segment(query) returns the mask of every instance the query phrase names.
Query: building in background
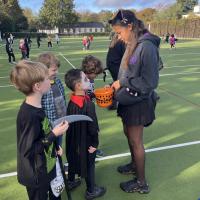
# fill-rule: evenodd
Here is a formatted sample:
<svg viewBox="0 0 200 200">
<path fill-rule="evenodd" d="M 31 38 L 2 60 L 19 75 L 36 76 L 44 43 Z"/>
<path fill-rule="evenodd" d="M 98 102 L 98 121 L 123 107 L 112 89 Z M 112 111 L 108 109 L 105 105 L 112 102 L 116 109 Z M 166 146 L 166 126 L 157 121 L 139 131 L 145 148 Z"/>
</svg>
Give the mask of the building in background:
<svg viewBox="0 0 200 200">
<path fill-rule="evenodd" d="M 73 24 L 69 25 L 69 27 L 65 27 L 63 30 L 63 32 L 60 32 L 61 33 L 72 35 L 75 35 L 91 33 L 103 33 L 105 32 L 105 28 L 103 24 L 104 23 L 96 22 L 80 22 Z M 39 33 L 54 34 L 59 33 L 58 28 L 55 27 L 54 29 L 42 29 L 38 30 Z"/>
</svg>

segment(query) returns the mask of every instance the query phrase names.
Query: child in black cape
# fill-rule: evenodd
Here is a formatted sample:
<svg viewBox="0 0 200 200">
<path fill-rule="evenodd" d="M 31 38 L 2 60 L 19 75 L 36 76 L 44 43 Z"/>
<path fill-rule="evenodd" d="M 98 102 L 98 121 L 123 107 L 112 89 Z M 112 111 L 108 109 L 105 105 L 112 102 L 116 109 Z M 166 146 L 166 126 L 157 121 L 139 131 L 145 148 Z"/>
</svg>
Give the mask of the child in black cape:
<svg viewBox="0 0 200 200">
<path fill-rule="evenodd" d="M 95 110 L 95 105 L 85 93 L 89 87 L 89 81 L 85 74 L 81 70 L 77 69 L 70 69 L 65 75 L 65 82 L 67 87 L 73 91 L 68 106 L 67 111 L 67 115 L 78 114 L 83 114 L 88 116 L 92 118 L 94 122 L 76 122 L 71 124 L 67 132 L 68 134 L 66 138 L 66 156 L 69 164 L 68 175 L 69 185 L 78 186 L 78 184 L 74 183 L 76 174 L 85 179 L 87 188 L 85 196 L 86 199 L 93 199 L 101 196 L 105 194 L 106 190 L 104 187 L 100 187 L 96 186 L 95 181 L 95 164 L 96 150 L 99 142 L 98 139 L 98 132 L 99 128 Z"/>
</svg>

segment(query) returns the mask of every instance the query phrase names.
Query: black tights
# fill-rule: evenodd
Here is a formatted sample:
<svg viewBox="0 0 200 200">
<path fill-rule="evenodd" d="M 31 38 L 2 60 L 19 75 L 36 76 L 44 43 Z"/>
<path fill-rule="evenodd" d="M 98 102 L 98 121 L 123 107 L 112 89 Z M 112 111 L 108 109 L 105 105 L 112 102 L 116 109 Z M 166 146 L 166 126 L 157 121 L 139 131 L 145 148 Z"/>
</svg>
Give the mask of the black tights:
<svg viewBox="0 0 200 200">
<path fill-rule="evenodd" d="M 124 130 L 124 132 L 128 140 L 128 142 L 131 154 L 133 166 L 136 170 L 137 178 L 141 183 L 144 183 L 145 181 L 145 152 L 143 142 L 143 126 L 127 126 L 123 124 Z"/>
</svg>

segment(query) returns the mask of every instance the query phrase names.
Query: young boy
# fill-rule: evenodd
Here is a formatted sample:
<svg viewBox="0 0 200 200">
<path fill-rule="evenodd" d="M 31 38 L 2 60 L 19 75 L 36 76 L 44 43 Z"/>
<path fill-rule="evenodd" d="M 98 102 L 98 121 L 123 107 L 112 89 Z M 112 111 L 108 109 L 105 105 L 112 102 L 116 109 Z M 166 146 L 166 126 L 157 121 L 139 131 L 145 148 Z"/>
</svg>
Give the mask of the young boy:
<svg viewBox="0 0 200 200">
<path fill-rule="evenodd" d="M 67 110 L 67 115 L 76 114 L 83 114 L 88 116 L 92 118 L 94 122 L 81 122 L 73 123 L 69 128 L 67 132 L 66 143 L 66 156 L 69 164 L 68 175 L 69 184 L 75 182 L 75 174 L 85 178 L 87 188 L 85 196 L 87 200 L 96 198 L 104 195 L 107 190 L 103 187 L 99 187 L 95 185 L 95 165 L 96 149 L 98 145 L 98 133 L 99 129 L 98 127 L 98 123 L 95 111 L 95 105 L 85 93 L 89 87 L 89 81 L 85 74 L 79 69 L 70 69 L 65 75 L 65 82 L 67 87 L 73 91 Z"/>
<path fill-rule="evenodd" d="M 22 56 L 21 59 L 26 59 L 27 51 L 25 44 L 24 39 L 20 39 L 19 44 L 19 48 L 21 51 Z"/>
<path fill-rule="evenodd" d="M 52 39 L 50 35 L 49 34 L 47 40 L 48 44 L 48 48 L 52 48 Z"/>
<path fill-rule="evenodd" d="M 58 70 L 60 66 L 60 62 L 57 57 L 53 54 L 48 52 L 44 53 L 43 53 L 38 56 L 37 61 L 43 63 L 48 69 L 49 77 L 51 85 L 50 89 L 47 93 L 43 95 L 42 100 L 42 107 L 47 117 L 51 123 L 55 121 L 55 120 L 64 116 L 66 116 L 66 103 L 64 91 L 64 87 L 61 81 L 57 76 Z M 60 146 L 62 146 L 62 136 L 59 136 L 57 141 Z"/>
<path fill-rule="evenodd" d="M 175 44 L 176 42 L 174 34 L 171 34 L 169 41 L 170 39 L 170 43 L 171 49 L 174 48 L 176 49 Z"/>
<path fill-rule="evenodd" d="M 15 62 L 15 57 L 14 53 L 10 39 L 9 37 L 8 40 L 6 42 L 6 51 L 8 55 L 8 59 L 9 63 L 11 63 Z M 12 57 L 12 61 L 11 59 Z"/>
<path fill-rule="evenodd" d="M 22 104 L 18 113 L 17 120 L 17 177 L 19 183 L 25 186 L 28 194 L 29 200 L 47 200 L 49 194 L 49 200 L 62 199 L 59 197 L 55 198 L 50 187 L 50 182 L 56 175 L 56 170 L 55 163 L 56 163 L 54 143 L 56 137 L 64 133 L 68 128 L 68 124 L 66 121 L 60 124 L 51 131 L 49 123 L 41 106 L 41 98 L 50 88 L 50 82 L 48 76 L 48 69 L 41 63 L 22 60 L 12 69 L 10 76 L 11 81 L 17 89 L 26 95 L 25 101 Z M 60 151 L 56 152 L 60 155 Z"/>
<path fill-rule="evenodd" d="M 82 62 L 82 70 L 85 74 L 88 79 L 89 79 L 90 85 L 89 90 L 88 88 L 87 93 L 92 101 L 94 101 L 95 96 L 94 93 L 94 81 L 97 76 L 103 72 L 103 65 L 101 61 L 97 58 L 91 55 L 89 55 L 85 57 Z M 102 150 L 98 149 L 96 152 L 96 156 L 99 157 L 105 156 Z"/>
</svg>

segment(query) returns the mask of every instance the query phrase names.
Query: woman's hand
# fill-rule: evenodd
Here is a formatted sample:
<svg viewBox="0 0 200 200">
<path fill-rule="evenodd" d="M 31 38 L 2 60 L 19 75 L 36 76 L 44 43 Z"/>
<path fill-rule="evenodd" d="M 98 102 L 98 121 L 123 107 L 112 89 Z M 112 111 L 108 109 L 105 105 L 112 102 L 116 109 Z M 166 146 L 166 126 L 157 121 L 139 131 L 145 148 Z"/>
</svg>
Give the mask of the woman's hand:
<svg viewBox="0 0 200 200">
<path fill-rule="evenodd" d="M 115 89 L 116 92 L 121 86 L 120 87 L 120 83 L 118 79 L 117 81 L 113 82 L 112 86 L 111 87 Z"/>
</svg>

